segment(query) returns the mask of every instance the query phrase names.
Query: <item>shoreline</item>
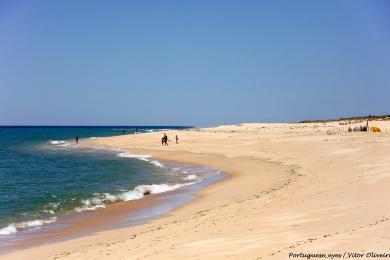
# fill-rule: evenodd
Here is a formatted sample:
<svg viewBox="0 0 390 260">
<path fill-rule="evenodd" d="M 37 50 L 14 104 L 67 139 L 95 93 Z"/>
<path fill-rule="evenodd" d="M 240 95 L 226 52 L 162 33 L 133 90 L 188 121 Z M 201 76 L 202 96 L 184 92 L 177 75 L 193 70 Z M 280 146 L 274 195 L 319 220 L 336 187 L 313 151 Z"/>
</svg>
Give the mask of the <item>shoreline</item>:
<svg viewBox="0 0 390 260">
<path fill-rule="evenodd" d="M 175 189 L 153 194 L 147 195 L 141 198 L 127 201 L 121 201 L 110 203 L 101 208 L 79 212 L 69 212 L 57 217 L 57 221 L 41 226 L 37 229 L 32 228 L 19 231 L 16 236 L 11 238 L 3 237 L 3 244 L 0 251 L 0 256 L 22 250 L 39 246 L 57 243 L 92 235 L 97 233 L 132 227 L 150 222 L 156 219 L 161 218 L 173 211 L 181 207 L 198 199 L 197 192 L 223 180 L 230 177 L 227 173 L 218 171 L 220 173 L 214 173 L 210 176 L 201 179 L 192 183 L 184 184 L 180 187 Z M 195 170 L 204 170 L 217 171 L 214 169 L 209 169 L 197 168 L 201 165 L 191 165 L 175 162 L 158 160 L 165 165 L 169 164 L 168 169 L 186 166 Z M 141 154 L 134 154 L 134 160 L 138 160 L 138 156 L 144 156 Z M 150 163 L 156 162 L 155 158 L 150 158 L 154 160 Z M 129 151 L 119 151 L 122 152 L 131 152 Z"/>
<path fill-rule="evenodd" d="M 153 159 L 161 161 L 169 161 L 181 164 L 186 163 L 197 166 L 206 166 L 211 168 L 220 170 L 226 177 L 221 180 L 211 184 L 204 188 L 194 192 L 196 199 L 182 205 L 165 214 L 159 216 L 155 219 L 139 225 L 102 231 L 84 236 L 78 237 L 68 240 L 46 244 L 25 248 L 20 251 L 7 252 L 4 254 L 0 254 L 0 258 L 5 257 L 8 259 L 21 259 L 25 257 L 25 253 L 29 255 L 36 255 L 43 258 L 50 257 L 52 253 L 50 248 L 63 245 L 76 243 L 83 241 L 98 240 L 102 237 L 116 233 L 131 232 L 133 228 L 135 233 L 140 229 L 150 229 L 149 226 L 153 226 L 157 224 L 161 227 L 161 223 L 172 222 L 171 218 L 176 219 L 176 214 L 182 217 L 180 212 L 190 210 L 194 214 L 201 215 L 217 205 L 207 203 L 207 199 L 213 192 L 220 193 L 219 189 L 228 183 L 228 185 L 235 184 L 235 179 L 238 178 L 237 173 L 239 167 L 235 166 L 231 168 L 220 167 L 216 168 L 215 165 L 219 166 L 224 165 L 229 158 L 224 158 L 224 156 L 208 154 L 200 154 L 184 152 L 169 154 L 164 154 L 154 149 L 137 149 L 125 150 L 132 153 L 139 154 L 149 154 Z M 260 164 L 271 165 L 278 167 L 275 163 L 265 161 Z M 46 257 L 42 249 L 50 249 Z M 216 204 L 220 207 L 227 207 L 219 202 Z M 276 190 L 281 187 L 274 187 L 271 189 Z M 97 140 L 88 140 L 89 143 Z M 243 167 L 242 161 L 238 164 Z M 149 198 L 146 197 L 136 202 Z M 173 220 L 173 223 L 177 223 L 177 220 Z M 208 160 L 208 164 L 203 162 Z M 240 158 L 239 161 L 243 160 L 244 158 Z M 116 204 L 125 204 L 125 202 Z M 114 146 L 111 148 L 119 148 Z M 288 175 L 292 172 L 288 171 Z M 107 137 L 109 138 L 116 138 L 115 137 Z M 108 206 L 107 210 L 111 209 Z M 163 195 L 163 193 L 156 195 Z M 90 144 L 87 144 L 88 148 Z M 246 159 L 251 160 L 251 158 Z M 221 193 L 225 195 L 226 193 Z"/>
<path fill-rule="evenodd" d="M 102 232 L 84 237 L 58 243 L 36 247 L 1 256 L 7 259 L 23 259 L 27 257 L 43 259 L 173 259 L 286 259 L 290 253 L 302 252 L 306 253 L 369 252 L 380 252 L 389 247 L 390 213 L 386 206 L 390 197 L 388 186 L 390 182 L 390 162 L 387 157 L 390 151 L 390 122 L 371 122 L 383 129 L 382 133 L 349 133 L 343 130 L 338 122 L 322 124 L 313 123 L 303 124 L 246 124 L 205 129 L 167 132 L 170 137 L 178 133 L 181 143 L 160 147 L 160 133 L 104 138 L 90 141 L 87 145 L 104 145 L 121 148 L 135 153 L 150 154 L 157 160 L 170 160 L 202 165 L 218 169 L 230 174 L 229 178 L 198 192 L 199 199 L 185 205 L 156 220 L 138 226 Z"/>
</svg>

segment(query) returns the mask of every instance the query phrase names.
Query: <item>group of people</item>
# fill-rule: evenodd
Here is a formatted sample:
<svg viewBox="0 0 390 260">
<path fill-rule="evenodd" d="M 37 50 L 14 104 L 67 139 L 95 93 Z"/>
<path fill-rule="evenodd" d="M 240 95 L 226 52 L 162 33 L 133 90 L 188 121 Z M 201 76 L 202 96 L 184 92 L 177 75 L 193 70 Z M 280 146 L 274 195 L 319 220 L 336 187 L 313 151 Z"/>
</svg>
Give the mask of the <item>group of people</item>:
<svg viewBox="0 0 390 260">
<path fill-rule="evenodd" d="M 168 144 L 168 136 L 164 133 L 163 137 L 162 138 L 162 144 L 163 146 L 167 146 Z M 75 141 L 77 145 L 79 141 L 79 136 L 78 135 L 75 137 Z M 176 143 L 177 145 L 179 140 L 178 135 L 175 136 Z"/>
<path fill-rule="evenodd" d="M 163 137 L 162 138 L 162 144 L 163 146 L 167 146 L 168 144 L 168 136 L 164 133 Z M 177 145 L 179 140 L 177 135 L 175 137 L 176 143 Z"/>
</svg>

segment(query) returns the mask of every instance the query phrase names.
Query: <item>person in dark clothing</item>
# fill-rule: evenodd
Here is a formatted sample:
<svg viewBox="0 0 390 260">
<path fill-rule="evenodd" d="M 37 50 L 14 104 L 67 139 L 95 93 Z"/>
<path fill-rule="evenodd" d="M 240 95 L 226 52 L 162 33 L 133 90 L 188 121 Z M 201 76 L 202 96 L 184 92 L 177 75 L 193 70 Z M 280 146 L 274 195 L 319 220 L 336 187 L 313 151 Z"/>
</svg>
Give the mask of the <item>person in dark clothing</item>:
<svg viewBox="0 0 390 260">
<path fill-rule="evenodd" d="M 175 138 L 176 140 L 176 144 L 178 144 L 179 138 L 178 140 L 178 136 L 177 134 Z"/>
<path fill-rule="evenodd" d="M 167 146 L 168 144 L 168 137 L 164 132 L 163 141 L 163 145 Z"/>
<path fill-rule="evenodd" d="M 164 146 L 165 145 L 165 141 L 166 135 L 164 132 L 162 139 L 162 145 Z"/>
<path fill-rule="evenodd" d="M 77 135 L 75 138 L 76 144 L 78 144 L 79 140 L 79 136 Z"/>
</svg>

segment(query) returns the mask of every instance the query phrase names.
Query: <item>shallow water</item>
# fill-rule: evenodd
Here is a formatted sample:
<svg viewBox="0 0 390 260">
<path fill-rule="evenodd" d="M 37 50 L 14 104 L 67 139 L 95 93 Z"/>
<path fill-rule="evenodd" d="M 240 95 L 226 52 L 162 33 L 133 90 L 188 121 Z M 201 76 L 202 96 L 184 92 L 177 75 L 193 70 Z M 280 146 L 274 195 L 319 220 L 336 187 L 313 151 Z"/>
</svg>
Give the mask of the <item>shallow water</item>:
<svg viewBox="0 0 390 260">
<path fill-rule="evenodd" d="M 73 212 L 80 212 L 92 210 L 117 202 L 138 199 L 149 193 L 159 193 L 175 189 L 198 181 L 215 174 L 212 170 L 200 167 L 195 168 L 188 165 L 174 166 L 168 166 L 147 156 L 140 156 L 116 149 L 82 149 L 74 144 L 73 137 L 78 134 L 81 139 L 122 134 L 124 127 L 36 127 L 30 128 L 20 127 L 8 128 L 0 127 L 0 237 L 12 236 L 21 231 L 28 229 L 36 229 L 45 224 L 54 223 L 63 216 Z M 158 127 L 151 127 L 145 128 L 137 127 L 140 132 L 151 131 L 157 131 Z M 128 127 L 127 133 L 131 132 L 135 127 Z M 176 129 L 179 127 L 170 127 Z"/>
</svg>

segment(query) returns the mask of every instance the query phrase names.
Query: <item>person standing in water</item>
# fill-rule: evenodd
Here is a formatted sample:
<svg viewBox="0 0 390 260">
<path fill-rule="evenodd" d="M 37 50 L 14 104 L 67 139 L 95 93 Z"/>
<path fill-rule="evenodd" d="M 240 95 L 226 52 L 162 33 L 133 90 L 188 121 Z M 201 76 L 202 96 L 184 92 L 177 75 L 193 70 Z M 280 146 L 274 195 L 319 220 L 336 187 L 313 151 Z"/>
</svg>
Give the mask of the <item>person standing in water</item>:
<svg viewBox="0 0 390 260">
<path fill-rule="evenodd" d="M 178 138 L 178 135 L 175 136 L 176 142 L 177 145 L 179 140 Z"/>
<path fill-rule="evenodd" d="M 79 140 L 79 136 L 77 135 L 75 138 L 76 144 L 78 144 Z"/>
</svg>

